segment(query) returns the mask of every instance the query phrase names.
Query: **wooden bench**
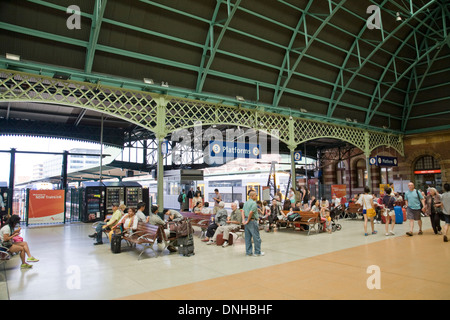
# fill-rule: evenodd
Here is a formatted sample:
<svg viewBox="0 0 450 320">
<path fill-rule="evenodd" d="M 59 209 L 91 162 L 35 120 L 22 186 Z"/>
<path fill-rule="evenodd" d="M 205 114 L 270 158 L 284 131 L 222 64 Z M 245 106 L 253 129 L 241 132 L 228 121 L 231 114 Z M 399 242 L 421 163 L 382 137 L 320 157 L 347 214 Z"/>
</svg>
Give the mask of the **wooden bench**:
<svg viewBox="0 0 450 320">
<path fill-rule="evenodd" d="M 206 235 L 206 231 L 211 221 L 211 217 L 214 216 L 210 214 L 204 215 L 206 214 L 199 214 L 191 212 L 181 212 L 182 216 L 190 220 L 192 226 L 196 226 L 201 228 L 201 231 L 200 238 L 202 238 Z"/>
<path fill-rule="evenodd" d="M 123 233 L 122 239 L 126 241 L 131 246 L 142 245 L 143 249 L 139 255 L 138 260 L 140 260 L 141 256 L 147 248 L 151 249 L 156 253 L 153 248 L 153 246 L 157 241 L 158 237 L 162 237 L 160 238 L 164 240 L 165 236 L 164 231 L 162 226 L 152 225 L 148 223 L 139 222 L 136 230 L 131 233 Z"/>
<path fill-rule="evenodd" d="M 296 225 L 300 225 L 298 226 L 304 225 L 308 226 L 308 235 L 310 235 L 311 231 L 316 231 L 314 232 L 319 233 L 320 225 L 320 219 L 319 212 L 303 211 L 294 211 L 294 213 L 296 213 L 300 214 L 300 219 L 294 221 L 284 220 L 278 220 L 277 222 L 277 226 L 278 226 L 282 223 L 286 223 L 287 227 L 292 225 L 295 229 Z M 284 210 L 283 209 L 283 213 L 287 214 L 290 211 Z"/>
<path fill-rule="evenodd" d="M 352 202 L 350 202 L 344 212 L 346 212 L 345 213 L 344 217 L 347 218 L 349 217 L 353 219 L 358 218 L 360 214 L 361 216 L 363 213 L 363 206 L 359 204 Z"/>
</svg>

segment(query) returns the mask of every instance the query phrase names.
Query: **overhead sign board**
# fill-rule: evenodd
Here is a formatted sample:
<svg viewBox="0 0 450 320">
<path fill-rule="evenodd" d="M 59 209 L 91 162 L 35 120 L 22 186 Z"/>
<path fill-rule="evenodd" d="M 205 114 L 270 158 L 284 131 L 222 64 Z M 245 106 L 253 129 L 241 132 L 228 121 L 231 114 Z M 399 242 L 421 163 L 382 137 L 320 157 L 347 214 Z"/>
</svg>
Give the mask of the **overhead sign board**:
<svg viewBox="0 0 450 320">
<path fill-rule="evenodd" d="M 398 166 L 398 159 L 399 158 L 395 157 L 377 156 L 369 159 L 369 161 L 370 165 L 383 166 L 387 167 L 391 167 Z"/>
<path fill-rule="evenodd" d="M 246 143 L 233 142 L 223 141 L 211 141 L 209 147 L 210 145 L 210 157 L 218 157 L 230 159 L 242 158 L 253 159 L 260 159 L 261 157 L 260 147 L 258 144 Z"/>
</svg>

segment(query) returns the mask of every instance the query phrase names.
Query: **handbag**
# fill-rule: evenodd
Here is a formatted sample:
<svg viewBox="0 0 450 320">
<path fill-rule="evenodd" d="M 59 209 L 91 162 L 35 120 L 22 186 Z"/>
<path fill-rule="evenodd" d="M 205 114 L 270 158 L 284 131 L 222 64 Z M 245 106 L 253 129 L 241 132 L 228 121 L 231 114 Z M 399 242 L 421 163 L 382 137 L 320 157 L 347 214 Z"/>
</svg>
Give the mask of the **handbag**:
<svg viewBox="0 0 450 320">
<path fill-rule="evenodd" d="M 13 243 L 22 242 L 23 242 L 24 239 L 20 236 L 16 236 L 12 238 Z"/>
<path fill-rule="evenodd" d="M 374 208 L 372 207 L 369 208 L 367 205 L 366 200 L 364 197 L 364 201 L 366 205 L 366 213 L 367 217 L 371 218 L 376 216 L 376 212 Z"/>
</svg>

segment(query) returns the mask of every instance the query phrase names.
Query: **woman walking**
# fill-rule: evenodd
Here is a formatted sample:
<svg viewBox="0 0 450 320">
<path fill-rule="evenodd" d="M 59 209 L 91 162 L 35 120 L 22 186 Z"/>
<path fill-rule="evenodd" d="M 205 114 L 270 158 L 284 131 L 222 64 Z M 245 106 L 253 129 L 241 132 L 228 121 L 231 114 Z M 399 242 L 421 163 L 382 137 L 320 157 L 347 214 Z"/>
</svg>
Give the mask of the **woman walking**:
<svg viewBox="0 0 450 320">
<path fill-rule="evenodd" d="M 425 202 L 425 215 L 429 216 L 431 221 L 431 223 L 433 230 L 436 235 L 440 235 L 442 234 L 441 229 L 442 229 L 440 225 L 440 217 L 438 211 L 442 211 L 440 210 L 441 202 L 441 197 L 437 190 L 434 188 L 430 188 L 426 197 Z"/>
<path fill-rule="evenodd" d="M 365 187 L 364 192 L 360 197 L 357 202 L 358 203 L 362 205 L 363 205 L 364 227 L 365 236 L 368 236 L 367 229 L 368 219 L 371 218 L 371 224 L 372 234 L 376 234 L 378 232 L 374 229 L 374 225 L 375 211 L 373 197 L 370 193 L 370 191 L 369 187 Z"/>
</svg>

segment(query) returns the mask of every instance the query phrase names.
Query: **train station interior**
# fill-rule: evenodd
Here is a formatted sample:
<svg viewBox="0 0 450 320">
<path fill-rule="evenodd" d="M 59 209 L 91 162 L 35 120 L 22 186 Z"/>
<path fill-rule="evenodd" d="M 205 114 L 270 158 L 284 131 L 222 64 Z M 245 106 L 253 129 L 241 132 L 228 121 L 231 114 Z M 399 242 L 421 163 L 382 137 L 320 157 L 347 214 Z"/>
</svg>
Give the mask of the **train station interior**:
<svg viewBox="0 0 450 320">
<path fill-rule="evenodd" d="M 272 1 L 226 0 L 205 1 L 129 0 L 5 0 L 0 2 L 0 163 L 0 214 L 3 231 L 11 217 L 20 216 L 20 241 L 8 245 L 2 230 L 2 246 L 27 243 L 37 262 L 23 263 L 21 255 L 0 248 L 0 300 L 343 300 L 449 300 L 450 282 L 438 270 L 444 270 L 450 261 L 450 248 L 445 236 L 447 212 L 436 206 L 450 181 L 450 2 L 446 0 L 364 0 L 282 0 Z M 122 238 L 120 254 L 112 251 L 115 236 L 103 235 L 103 245 L 94 245 L 95 227 L 114 214 L 113 204 L 135 209 L 144 201 L 144 217 L 158 216 L 167 222 L 164 209 L 176 210 L 193 225 L 193 255 L 183 256 L 181 241 L 169 242 L 169 222 L 158 228 L 149 244 Z M 246 255 L 249 227 L 234 230 L 228 247 L 207 244 L 205 237 L 217 213 L 216 188 L 229 216 L 233 203 L 244 204 L 252 197 L 270 206 L 275 198 L 282 210 L 299 212 L 299 220 L 271 223 L 266 218 L 257 221 L 263 254 Z M 382 206 L 365 230 L 366 204 L 356 202 L 367 186 L 378 207 L 389 187 L 395 197 L 395 221 L 390 234 Z M 423 192 L 425 208 L 410 234 L 409 210 L 406 197 L 411 181 L 417 191 Z M 314 215 L 312 198 L 327 200 L 327 209 Z M 208 204 L 212 211 L 201 218 L 192 203 Z M 176 244 L 176 253 L 169 250 L 168 242 Z M 304 210 L 295 203 L 305 200 Z"/>
</svg>

